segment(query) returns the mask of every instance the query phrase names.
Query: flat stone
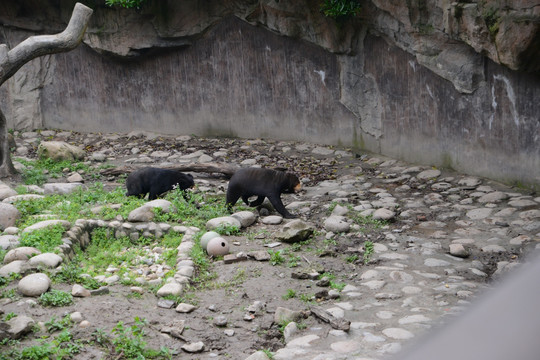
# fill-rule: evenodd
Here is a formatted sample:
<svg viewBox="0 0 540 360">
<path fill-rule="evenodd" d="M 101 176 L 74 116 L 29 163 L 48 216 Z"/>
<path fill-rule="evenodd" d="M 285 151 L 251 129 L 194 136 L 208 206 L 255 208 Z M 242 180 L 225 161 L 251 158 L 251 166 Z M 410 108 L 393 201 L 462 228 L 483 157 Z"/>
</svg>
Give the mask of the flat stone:
<svg viewBox="0 0 540 360">
<path fill-rule="evenodd" d="M 425 181 L 427 180 L 434 179 L 440 176 L 441 175 L 441 171 L 434 169 L 429 169 L 431 170 L 426 170 L 421 172 L 416 175 L 417 179 Z"/>
<path fill-rule="evenodd" d="M 180 295 L 182 293 L 183 289 L 182 285 L 174 282 L 172 283 L 168 283 L 166 284 L 157 291 L 156 295 L 160 297 L 164 297 L 169 295 L 176 296 Z"/>
<path fill-rule="evenodd" d="M 9 263 L 18 260 L 23 260 L 25 261 L 29 259 L 33 256 L 41 254 L 41 251 L 33 247 L 19 247 L 8 251 L 8 252 L 4 257 L 4 264 L 8 264 Z"/>
<path fill-rule="evenodd" d="M 399 324 L 402 325 L 418 323 L 428 323 L 432 320 L 431 319 L 423 315 L 419 314 L 415 315 L 410 315 L 399 319 Z"/>
<path fill-rule="evenodd" d="M 283 221 L 283 217 L 276 215 L 272 215 L 264 217 L 261 218 L 261 222 L 266 225 L 278 225 L 282 223 Z"/>
<path fill-rule="evenodd" d="M 58 266 L 62 261 L 62 258 L 58 255 L 54 253 L 43 253 L 30 258 L 29 262 L 31 265 L 47 267 L 48 268 L 54 268 Z"/>
<path fill-rule="evenodd" d="M 23 315 L 19 315 L 6 322 L 8 326 L 7 332 L 10 338 L 15 340 L 19 339 L 24 335 L 32 331 L 35 324 L 35 321 L 31 318 L 27 316 Z"/>
<path fill-rule="evenodd" d="M 236 212 L 230 216 L 236 219 L 240 222 L 242 228 L 244 228 L 248 227 L 254 223 L 257 219 L 257 217 L 253 212 L 249 211 L 243 211 L 239 212 Z"/>
<path fill-rule="evenodd" d="M 180 348 L 188 353 L 199 353 L 203 351 L 205 347 L 204 343 L 200 341 L 198 342 L 185 344 Z"/>
<path fill-rule="evenodd" d="M 83 185 L 82 183 L 49 183 L 43 185 L 44 193 L 45 195 L 50 194 L 59 194 L 63 195 L 70 194 L 80 189 Z"/>
<path fill-rule="evenodd" d="M 190 313 L 194 311 L 197 307 L 191 304 L 183 303 L 179 303 L 175 310 L 175 311 L 179 313 Z"/>
<path fill-rule="evenodd" d="M 396 213 L 388 209 L 384 208 L 380 208 L 376 210 L 375 210 L 372 216 L 374 220 L 390 220 L 394 218 L 396 214 Z"/>
<path fill-rule="evenodd" d="M 432 258 L 427 258 L 429 259 L 425 259 L 424 264 L 425 266 L 432 267 L 436 267 L 449 266 L 450 264 L 449 262 L 444 260 Z"/>
<path fill-rule="evenodd" d="M 494 209 L 488 208 L 477 208 L 479 209 L 474 209 L 467 212 L 466 215 L 469 218 L 473 220 L 481 220 L 486 218 L 490 216 L 493 210 Z"/>
<path fill-rule="evenodd" d="M 387 328 L 382 331 L 383 334 L 388 337 L 392 339 L 399 340 L 405 340 L 410 339 L 414 337 L 414 334 L 407 330 L 400 328 Z"/>
<path fill-rule="evenodd" d="M 344 233 L 349 232 L 350 228 L 350 224 L 347 222 L 345 217 L 343 216 L 334 216 L 336 215 L 328 217 L 325 221 L 324 224 L 325 229 L 334 233 Z"/>
<path fill-rule="evenodd" d="M 91 296 L 91 291 L 78 284 L 74 284 L 71 291 L 72 296 L 77 297 L 86 297 Z"/>
<path fill-rule="evenodd" d="M 224 225 L 227 226 L 236 226 L 239 230 L 242 226 L 242 225 L 239 220 L 231 216 L 226 216 L 222 217 L 219 217 L 208 220 L 208 221 L 206 225 L 207 230 L 213 230 L 219 227 Z"/>
</svg>

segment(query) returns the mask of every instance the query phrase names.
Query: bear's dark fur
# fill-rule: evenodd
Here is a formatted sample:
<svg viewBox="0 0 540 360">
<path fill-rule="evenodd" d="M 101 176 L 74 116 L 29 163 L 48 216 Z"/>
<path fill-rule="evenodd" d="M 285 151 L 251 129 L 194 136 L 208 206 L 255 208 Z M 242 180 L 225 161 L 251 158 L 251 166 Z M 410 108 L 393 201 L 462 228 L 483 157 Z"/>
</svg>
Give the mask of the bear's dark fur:
<svg viewBox="0 0 540 360">
<path fill-rule="evenodd" d="M 266 197 L 267 197 L 275 209 L 285 218 L 293 218 L 297 217 L 288 212 L 285 208 L 279 196 L 283 193 L 293 193 L 299 191 L 301 187 L 300 181 L 296 175 L 291 173 L 261 168 L 247 168 L 238 170 L 234 173 L 229 182 L 226 198 L 226 205 L 230 212 L 235 203 L 241 198 L 249 206 L 255 207 L 261 205 Z M 258 196 L 255 201 L 249 202 L 250 196 Z"/>
<path fill-rule="evenodd" d="M 160 195 L 171 190 L 176 186 L 183 191 L 194 186 L 193 176 L 190 174 L 185 174 L 177 170 L 146 167 L 132 172 L 127 178 L 126 182 L 127 192 L 126 196 L 137 196 L 144 198 L 148 192 L 149 194 L 149 200 L 154 200 Z M 186 197 L 185 192 L 183 197 Z"/>
</svg>

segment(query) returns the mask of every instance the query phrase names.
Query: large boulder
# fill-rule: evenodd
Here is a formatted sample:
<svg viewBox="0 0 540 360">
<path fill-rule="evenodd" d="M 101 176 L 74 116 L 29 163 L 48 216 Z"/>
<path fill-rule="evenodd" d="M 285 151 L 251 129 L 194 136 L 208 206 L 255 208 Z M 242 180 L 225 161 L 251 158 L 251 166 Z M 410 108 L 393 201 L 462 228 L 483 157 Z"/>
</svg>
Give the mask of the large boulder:
<svg viewBox="0 0 540 360">
<path fill-rule="evenodd" d="M 73 161 L 78 161 L 83 160 L 85 155 L 85 151 L 76 146 L 60 141 L 42 141 L 38 148 L 38 156 L 41 158 L 49 158 L 56 161 L 68 160 Z"/>
</svg>

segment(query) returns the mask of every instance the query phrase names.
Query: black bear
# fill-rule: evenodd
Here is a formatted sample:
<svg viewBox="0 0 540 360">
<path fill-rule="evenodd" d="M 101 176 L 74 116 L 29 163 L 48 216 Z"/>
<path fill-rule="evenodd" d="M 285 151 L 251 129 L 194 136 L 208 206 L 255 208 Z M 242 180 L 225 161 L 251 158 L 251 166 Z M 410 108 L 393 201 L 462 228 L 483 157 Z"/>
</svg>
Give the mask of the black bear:
<svg viewBox="0 0 540 360">
<path fill-rule="evenodd" d="M 285 218 L 293 218 L 297 217 L 288 212 L 285 208 L 279 196 L 283 193 L 291 193 L 298 192 L 301 187 L 298 177 L 294 174 L 286 172 L 260 168 L 246 168 L 238 170 L 234 173 L 229 182 L 226 198 L 226 205 L 230 212 L 233 206 L 240 197 L 246 205 L 254 207 L 261 205 L 266 197 L 267 197 L 275 209 Z M 258 196 L 256 200 L 249 202 L 250 196 Z"/>
<path fill-rule="evenodd" d="M 131 172 L 126 181 L 127 192 L 126 196 L 137 196 L 144 198 L 148 192 L 149 194 L 149 200 L 154 200 L 160 195 L 171 190 L 176 186 L 183 191 L 194 186 L 193 176 L 190 174 L 185 174 L 177 170 L 147 167 Z M 186 195 L 184 191 L 184 199 Z"/>
</svg>

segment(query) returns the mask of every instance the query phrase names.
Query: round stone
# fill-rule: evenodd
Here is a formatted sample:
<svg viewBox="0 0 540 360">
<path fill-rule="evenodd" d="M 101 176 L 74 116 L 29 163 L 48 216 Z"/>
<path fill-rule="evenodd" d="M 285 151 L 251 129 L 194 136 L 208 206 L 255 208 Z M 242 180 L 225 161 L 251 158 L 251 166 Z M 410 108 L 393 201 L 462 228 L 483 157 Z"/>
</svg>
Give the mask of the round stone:
<svg viewBox="0 0 540 360">
<path fill-rule="evenodd" d="M 214 231 L 208 231 L 201 236 L 200 241 L 200 245 L 203 250 L 206 250 L 208 242 L 213 238 L 221 236 L 220 235 L 220 234 Z"/>
<path fill-rule="evenodd" d="M 35 297 L 39 296 L 47 291 L 50 287 L 51 281 L 47 275 L 43 273 L 37 273 L 28 275 L 20 280 L 18 286 L 18 290 L 22 295 Z"/>
</svg>

